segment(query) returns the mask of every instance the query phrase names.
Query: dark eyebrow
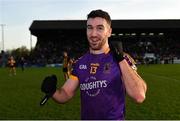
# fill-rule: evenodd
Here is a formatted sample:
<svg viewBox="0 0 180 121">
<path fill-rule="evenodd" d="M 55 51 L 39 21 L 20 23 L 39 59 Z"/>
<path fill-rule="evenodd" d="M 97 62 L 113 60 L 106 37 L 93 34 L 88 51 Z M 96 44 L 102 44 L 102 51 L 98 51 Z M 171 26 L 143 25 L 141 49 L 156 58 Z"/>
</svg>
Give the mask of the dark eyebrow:
<svg viewBox="0 0 180 121">
<path fill-rule="evenodd" d="M 96 26 L 100 27 L 104 27 L 104 25 L 100 25 L 102 24 Z M 87 25 L 87 27 L 91 27 L 93 25 Z"/>
<path fill-rule="evenodd" d="M 104 27 L 104 25 L 96 25 L 99 27 Z"/>
<path fill-rule="evenodd" d="M 87 25 L 87 27 L 93 26 L 91 25 Z"/>
</svg>

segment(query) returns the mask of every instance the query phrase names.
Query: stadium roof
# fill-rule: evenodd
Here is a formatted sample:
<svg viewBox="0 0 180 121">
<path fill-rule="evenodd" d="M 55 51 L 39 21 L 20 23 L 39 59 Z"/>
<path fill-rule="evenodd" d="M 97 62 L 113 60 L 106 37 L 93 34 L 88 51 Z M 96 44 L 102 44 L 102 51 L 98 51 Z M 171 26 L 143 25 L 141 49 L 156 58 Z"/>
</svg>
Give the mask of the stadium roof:
<svg viewBox="0 0 180 121">
<path fill-rule="evenodd" d="M 112 27 L 114 31 L 135 31 L 143 30 L 144 31 L 151 30 L 156 31 L 154 30 L 176 31 L 180 31 L 180 19 L 165 19 L 161 20 L 157 19 L 152 19 L 154 20 L 112 20 Z M 86 20 L 34 20 L 32 24 L 29 29 L 33 35 L 37 36 L 39 32 L 50 31 L 64 30 L 68 30 L 69 32 L 75 30 L 85 30 L 86 28 Z"/>
</svg>

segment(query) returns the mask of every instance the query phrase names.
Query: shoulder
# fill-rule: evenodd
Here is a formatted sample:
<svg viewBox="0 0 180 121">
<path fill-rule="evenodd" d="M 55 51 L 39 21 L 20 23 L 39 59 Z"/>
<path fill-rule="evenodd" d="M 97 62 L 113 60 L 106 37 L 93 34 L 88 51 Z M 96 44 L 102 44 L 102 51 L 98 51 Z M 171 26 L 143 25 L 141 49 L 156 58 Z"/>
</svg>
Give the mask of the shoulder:
<svg viewBox="0 0 180 121">
<path fill-rule="evenodd" d="M 85 54 L 77 58 L 74 62 L 75 64 L 80 63 L 86 61 L 89 57 L 89 52 L 86 52 Z"/>
</svg>

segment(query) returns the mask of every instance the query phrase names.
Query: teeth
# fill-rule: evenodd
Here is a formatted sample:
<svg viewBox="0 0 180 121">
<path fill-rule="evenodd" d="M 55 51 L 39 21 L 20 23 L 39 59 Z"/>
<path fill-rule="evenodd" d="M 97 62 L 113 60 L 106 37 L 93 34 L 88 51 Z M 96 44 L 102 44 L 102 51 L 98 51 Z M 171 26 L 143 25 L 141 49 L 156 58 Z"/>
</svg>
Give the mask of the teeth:
<svg viewBox="0 0 180 121">
<path fill-rule="evenodd" d="M 98 38 L 92 37 L 91 40 L 94 41 L 98 41 Z"/>
<path fill-rule="evenodd" d="M 97 42 L 99 40 L 97 39 L 92 39 L 93 42 Z"/>
<path fill-rule="evenodd" d="M 99 41 L 92 41 L 92 43 L 97 43 Z"/>
</svg>

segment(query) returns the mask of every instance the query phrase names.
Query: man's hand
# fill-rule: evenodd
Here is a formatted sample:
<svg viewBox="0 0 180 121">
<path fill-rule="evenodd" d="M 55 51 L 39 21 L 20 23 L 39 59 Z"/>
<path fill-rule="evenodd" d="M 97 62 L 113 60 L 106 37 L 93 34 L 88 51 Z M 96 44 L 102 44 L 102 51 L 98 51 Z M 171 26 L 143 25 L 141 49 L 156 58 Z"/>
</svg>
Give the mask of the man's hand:
<svg viewBox="0 0 180 121">
<path fill-rule="evenodd" d="M 56 75 L 54 75 L 50 76 L 45 77 L 45 79 L 44 79 L 42 84 L 41 87 L 41 91 L 45 93 L 47 96 L 52 97 L 52 96 L 55 92 L 56 91 L 57 79 Z"/>
<path fill-rule="evenodd" d="M 121 41 L 111 41 L 110 44 L 110 50 L 112 51 L 113 55 L 116 59 L 119 63 L 120 62 L 124 59 L 123 54 L 123 50 Z"/>
</svg>

